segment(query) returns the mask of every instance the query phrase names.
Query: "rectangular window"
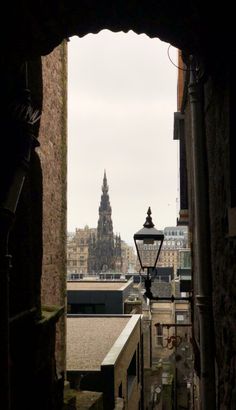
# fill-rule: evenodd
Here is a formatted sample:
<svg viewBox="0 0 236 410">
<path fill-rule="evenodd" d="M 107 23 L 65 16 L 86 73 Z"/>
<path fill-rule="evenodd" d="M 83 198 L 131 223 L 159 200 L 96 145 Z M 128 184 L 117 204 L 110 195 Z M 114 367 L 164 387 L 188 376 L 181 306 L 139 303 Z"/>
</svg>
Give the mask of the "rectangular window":
<svg viewBox="0 0 236 410">
<path fill-rule="evenodd" d="M 187 316 L 188 316 L 186 311 L 176 311 L 176 321 L 177 325 L 178 323 L 182 324 L 180 323 L 186 323 L 188 321 Z"/>
<path fill-rule="evenodd" d="M 74 314 L 104 314 L 106 313 L 106 309 L 105 304 L 71 304 L 71 313 Z"/>
<path fill-rule="evenodd" d="M 118 397 L 122 398 L 123 396 L 122 381 L 119 386 L 118 393 Z"/>
<path fill-rule="evenodd" d="M 128 400 L 130 396 L 133 389 L 134 383 L 135 383 L 135 379 L 137 375 L 137 364 L 136 351 L 135 351 L 132 358 L 128 368 L 127 371 L 127 390 Z"/>
<path fill-rule="evenodd" d="M 160 324 L 159 323 L 156 327 L 156 346 L 161 347 L 163 347 L 163 326 Z"/>
</svg>

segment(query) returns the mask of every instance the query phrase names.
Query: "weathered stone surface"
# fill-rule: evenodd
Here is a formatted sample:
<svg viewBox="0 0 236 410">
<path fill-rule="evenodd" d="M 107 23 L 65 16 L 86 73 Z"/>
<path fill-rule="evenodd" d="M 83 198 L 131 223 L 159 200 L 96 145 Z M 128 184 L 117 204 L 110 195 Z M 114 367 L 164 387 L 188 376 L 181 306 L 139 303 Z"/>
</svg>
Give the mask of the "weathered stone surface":
<svg viewBox="0 0 236 410">
<path fill-rule="evenodd" d="M 236 373 L 236 327 L 235 323 L 236 311 L 235 299 L 236 291 L 236 278 L 235 274 L 236 266 L 236 242 L 235 237 L 230 237 L 229 232 L 229 221 L 227 216 L 230 205 L 231 198 L 230 185 L 230 178 L 235 178 L 235 175 L 230 175 L 230 165 L 229 161 L 230 149 L 229 117 L 230 79 L 228 71 L 217 73 L 206 85 L 206 130 L 209 171 L 209 188 L 211 235 L 212 271 L 213 291 L 213 305 L 215 324 L 216 350 L 216 357 L 219 374 L 219 388 L 221 408 L 226 409 L 234 408 L 236 404 L 233 398 L 233 392 L 236 388 L 235 371 Z"/>
<path fill-rule="evenodd" d="M 44 58 L 42 62 L 43 86 L 43 108 L 40 126 L 39 140 L 41 145 L 38 151 L 41 160 L 43 177 L 43 262 L 41 288 L 42 304 L 53 304 L 61 306 L 65 306 L 66 278 L 66 172 L 67 148 L 67 97 L 66 93 L 67 77 L 67 48 L 65 42 L 48 56 Z M 58 370 L 62 372 L 64 368 L 65 336 L 65 320 L 64 317 L 60 319 L 57 329 L 57 338 Z"/>
</svg>

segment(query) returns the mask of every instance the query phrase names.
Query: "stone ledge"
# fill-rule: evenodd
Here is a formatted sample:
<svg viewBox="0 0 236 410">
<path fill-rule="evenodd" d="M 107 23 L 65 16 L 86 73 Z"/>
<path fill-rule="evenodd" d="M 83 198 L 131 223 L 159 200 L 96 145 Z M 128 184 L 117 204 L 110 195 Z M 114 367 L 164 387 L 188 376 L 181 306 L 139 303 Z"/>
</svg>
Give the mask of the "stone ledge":
<svg viewBox="0 0 236 410">
<path fill-rule="evenodd" d="M 67 390 L 67 388 L 65 392 L 64 390 L 64 403 L 63 410 L 103 410 L 103 397 L 102 393 L 98 392 L 88 391 L 78 391 L 71 389 Z"/>
<path fill-rule="evenodd" d="M 64 312 L 64 306 L 49 305 L 46 305 L 42 306 L 42 317 L 37 323 L 37 325 L 43 325 L 50 322 L 51 323 L 56 323 L 60 317 L 61 317 Z"/>
</svg>

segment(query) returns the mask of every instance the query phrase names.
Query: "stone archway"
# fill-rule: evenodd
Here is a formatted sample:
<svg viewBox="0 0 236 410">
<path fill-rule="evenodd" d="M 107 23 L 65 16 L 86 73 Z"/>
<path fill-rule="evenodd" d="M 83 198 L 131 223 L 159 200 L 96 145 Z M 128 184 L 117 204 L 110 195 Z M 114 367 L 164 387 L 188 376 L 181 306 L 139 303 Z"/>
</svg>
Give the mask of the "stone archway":
<svg viewBox="0 0 236 410">
<path fill-rule="evenodd" d="M 103 29 L 126 32 L 132 30 L 138 34 L 145 33 L 151 37 L 157 37 L 188 53 L 195 54 L 203 60 L 206 66 L 210 69 L 215 63 L 222 64 L 231 50 L 233 38 L 229 15 L 234 14 L 226 2 L 224 9 L 214 3 L 214 18 L 212 10 L 208 10 L 201 2 L 178 1 L 166 2 L 162 0 L 141 2 L 133 0 L 128 1 L 124 0 L 114 3 L 108 0 L 87 2 L 86 0 L 70 1 L 54 1 L 50 2 L 43 0 L 34 5 L 28 0 L 8 2 L 6 9 L 2 14 L 2 18 L 6 23 L 1 25 L 2 50 L 1 54 L 2 92 L 3 109 L 0 116 L 5 120 L 1 122 L 2 139 L 3 140 L 0 165 L 1 177 L 10 176 L 14 173 L 17 160 L 17 155 L 21 147 L 16 144 L 21 127 L 18 123 L 13 124 L 13 129 L 9 125 L 14 119 L 9 115 L 13 100 L 23 86 L 24 76 L 21 76 L 24 62 L 28 60 L 36 61 L 39 57 L 48 54 L 65 39 L 73 35 L 83 36 L 88 33 L 96 33 Z M 35 369 L 29 360 L 24 362 L 24 355 L 34 359 L 38 352 L 34 344 L 36 339 L 35 324 L 35 316 L 31 319 L 30 305 L 26 299 L 26 313 L 30 312 L 22 330 L 21 321 L 16 327 L 16 338 L 20 335 L 25 335 L 19 341 L 19 347 L 14 351 L 15 356 L 16 380 L 12 383 L 17 393 L 21 393 L 20 402 L 24 404 L 23 388 L 26 379 L 30 379 Z M 39 392 L 41 386 L 45 400 L 47 400 L 46 394 L 50 389 L 51 399 L 55 399 L 54 361 L 46 363 L 45 371 L 42 375 L 30 380 L 32 389 L 31 399 L 33 399 L 33 390 Z M 34 263 L 30 263 L 30 274 L 26 277 L 25 272 L 20 270 L 18 277 L 24 286 L 29 276 L 31 285 L 27 289 L 27 296 L 33 299 L 33 303 L 37 309 L 36 314 L 40 314 L 39 288 L 41 248 L 38 254 L 34 255 L 37 260 L 37 281 L 35 281 Z M 41 201 L 41 181 L 39 164 L 35 158 L 35 168 L 32 172 L 33 180 L 33 185 L 38 181 L 39 192 L 35 194 Z M 34 239 L 41 229 L 41 206 L 38 202 L 36 213 L 32 207 L 30 211 L 37 215 L 36 220 L 38 233 L 32 233 Z M 29 232 L 30 222 L 27 218 L 27 230 L 22 218 L 22 223 L 29 247 L 35 242 L 30 239 Z M 48 390 L 44 390 L 45 382 L 40 385 L 46 374 L 48 378 Z M 50 360 L 53 356 L 53 337 L 52 335 L 49 356 Z M 32 194 L 28 189 L 25 199 L 25 205 Z M 19 299 L 13 301 L 15 307 L 23 301 Z M 41 354 L 43 359 L 48 351 L 42 349 Z M 5 368 L 0 368 L 0 374 L 5 376 Z M 40 83 L 40 68 L 36 79 Z M 3 307 L 1 311 L 3 315 L 8 314 Z M 24 375 L 21 384 L 17 379 Z M 30 292 L 31 287 L 35 290 L 35 295 Z M 28 212 L 29 208 L 23 208 L 23 212 Z M 7 183 L 11 181 L 7 178 L 3 185 Z M 16 309 L 16 313 L 23 313 Z M 24 344 L 27 338 L 28 345 Z M 225 22 L 229 23 L 227 28 Z M 37 381 L 39 385 L 35 388 Z M 2 185 L 0 195 L 3 190 Z M 2 386 L 4 391 L 4 382 Z"/>
<path fill-rule="evenodd" d="M 112 31 L 127 31 L 132 30 L 138 34 L 144 33 L 151 37 L 157 37 L 188 53 L 200 55 L 207 61 L 221 48 L 221 55 L 230 50 L 232 42 L 230 34 L 232 29 L 231 25 L 226 23 L 230 20 L 231 11 L 229 6 L 223 8 L 216 4 L 213 9 L 205 3 L 194 1 L 176 1 L 166 2 L 162 0 L 156 1 L 149 0 L 142 2 L 135 0 L 122 0 L 114 2 L 103 0 L 99 2 L 93 1 L 88 2 L 83 0 L 75 1 L 57 1 L 49 2 L 42 0 L 33 5 L 27 0 L 23 0 L 19 2 L 15 1 L 7 3 L 3 17 L 7 24 L 1 26 L 2 52 L 2 58 L 4 62 L 4 55 L 11 59 L 14 55 L 26 60 L 50 53 L 64 39 L 74 35 L 83 36 L 89 33 L 96 33 L 103 29 L 108 29 Z"/>
</svg>

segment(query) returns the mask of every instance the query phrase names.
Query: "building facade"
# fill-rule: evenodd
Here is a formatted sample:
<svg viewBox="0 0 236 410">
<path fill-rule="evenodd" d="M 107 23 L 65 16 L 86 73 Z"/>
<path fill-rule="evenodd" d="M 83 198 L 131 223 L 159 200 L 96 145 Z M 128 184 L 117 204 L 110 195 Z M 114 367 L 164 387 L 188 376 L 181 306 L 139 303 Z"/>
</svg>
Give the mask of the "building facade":
<svg viewBox="0 0 236 410">
<path fill-rule="evenodd" d="M 129 273 L 136 273 L 137 261 L 137 257 L 134 250 L 134 247 L 129 245 L 122 240 L 121 243 L 122 264 L 122 271 L 124 274 Z"/>
<path fill-rule="evenodd" d="M 95 228 L 89 228 L 87 224 L 84 229 L 76 228 L 75 234 L 71 235 L 67 239 L 67 277 L 69 278 L 78 277 L 78 274 L 87 274 L 88 270 L 89 249 L 91 238 L 96 237 L 97 231 Z"/>
<path fill-rule="evenodd" d="M 164 239 L 159 259 L 157 265 L 159 267 L 173 267 L 175 278 L 177 273 L 177 269 L 183 264 L 183 257 L 191 259 L 191 253 L 189 245 L 188 226 L 180 225 L 181 226 L 168 227 L 164 228 Z"/>
<path fill-rule="evenodd" d="M 84 228 L 76 228 L 75 233 L 70 233 L 67 237 L 67 279 L 70 280 L 77 279 L 95 274 L 94 271 L 89 271 L 89 262 L 93 259 L 94 261 L 94 256 L 88 253 L 91 246 L 95 246 L 97 235 L 97 228 L 89 228 L 87 224 Z M 135 273 L 136 267 L 136 256 L 133 247 L 127 244 L 121 239 L 121 253 L 122 263 L 121 268 L 118 266 L 116 270 L 112 271 L 105 271 L 97 272 L 100 278 L 120 278 L 121 274 Z M 119 248 L 119 244 L 120 240 L 118 236 L 116 236 L 116 244 L 115 248 Z"/>
<path fill-rule="evenodd" d="M 67 281 L 67 309 L 68 313 L 77 314 L 121 314 L 125 313 L 125 303 L 133 292 L 133 281 L 131 278 L 129 281 L 123 280 L 103 280 L 87 281 L 85 280 Z"/>
</svg>

